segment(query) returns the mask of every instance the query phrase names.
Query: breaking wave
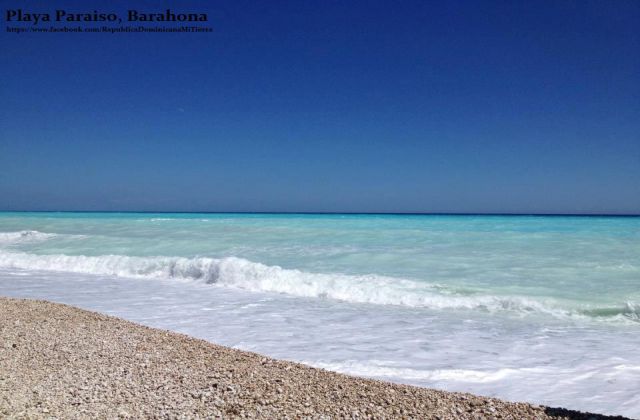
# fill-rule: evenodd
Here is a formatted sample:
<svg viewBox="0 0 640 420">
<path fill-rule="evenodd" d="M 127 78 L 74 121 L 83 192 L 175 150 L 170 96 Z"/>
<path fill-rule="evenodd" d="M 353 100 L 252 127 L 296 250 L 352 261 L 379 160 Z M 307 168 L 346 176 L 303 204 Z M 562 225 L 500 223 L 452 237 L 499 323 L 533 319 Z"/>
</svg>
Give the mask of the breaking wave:
<svg viewBox="0 0 640 420">
<path fill-rule="evenodd" d="M 583 309 L 578 312 L 589 317 L 600 318 L 620 317 L 621 316 L 634 321 L 640 322 L 640 305 L 630 301 L 621 306 L 605 307 L 590 309 Z"/>
<path fill-rule="evenodd" d="M 9 232 L 0 232 L 0 244 L 5 245 L 17 243 L 22 242 L 30 242 L 41 241 L 49 239 L 58 235 L 51 233 L 45 233 L 33 230 L 21 230 L 23 231 Z"/>
<path fill-rule="evenodd" d="M 222 285 L 252 291 L 281 293 L 301 297 L 325 298 L 355 303 L 408 306 L 435 309 L 467 309 L 488 312 L 508 312 L 520 314 L 546 313 L 557 317 L 574 316 L 585 316 L 590 318 L 615 317 L 620 316 L 633 320 L 639 320 L 640 308 L 629 303 L 619 308 L 605 308 L 582 311 L 565 309 L 550 301 L 544 302 L 520 296 L 504 296 L 473 294 L 461 294 L 441 286 L 419 281 L 375 275 L 355 275 L 312 273 L 262 264 L 235 257 L 222 258 L 140 257 L 113 255 L 98 256 L 42 255 L 14 252 L 0 252 L 0 268 L 34 270 L 43 270 L 151 279 L 172 279 Z"/>
</svg>

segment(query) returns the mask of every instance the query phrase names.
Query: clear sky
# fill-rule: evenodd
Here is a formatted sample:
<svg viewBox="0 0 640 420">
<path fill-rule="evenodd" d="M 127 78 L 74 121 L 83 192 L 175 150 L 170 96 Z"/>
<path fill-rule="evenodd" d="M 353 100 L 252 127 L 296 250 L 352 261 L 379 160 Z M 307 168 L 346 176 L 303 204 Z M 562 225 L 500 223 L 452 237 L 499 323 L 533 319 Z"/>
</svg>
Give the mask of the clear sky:
<svg viewBox="0 0 640 420">
<path fill-rule="evenodd" d="M 159 2 L 41 1 L 2 1 L 2 7 L 51 13 L 60 8 L 77 11 L 113 11 L 125 15 L 127 9 L 208 12 L 212 34 L 17 34 L 0 32 L 0 210 L 273 211 L 587 213 L 640 213 L 640 0 L 567 1 L 245 1 Z"/>
</svg>

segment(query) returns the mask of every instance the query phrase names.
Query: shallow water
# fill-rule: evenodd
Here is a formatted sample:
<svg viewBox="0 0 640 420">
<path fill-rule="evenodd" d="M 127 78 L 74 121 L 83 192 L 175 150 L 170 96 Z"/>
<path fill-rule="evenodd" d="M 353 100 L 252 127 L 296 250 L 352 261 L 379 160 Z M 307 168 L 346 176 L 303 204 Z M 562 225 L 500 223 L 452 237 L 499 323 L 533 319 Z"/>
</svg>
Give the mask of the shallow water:
<svg viewBox="0 0 640 420">
<path fill-rule="evenodd" d="M 154 326 L 180 331 L 220 343 L 348 373 L 408 383 L 598 412 L 640 417 L 640 307 L 640 218 L 608 217 L 325 215 L 78 213 L 0 213 L 0 295 L 47 298 L 109 313 Z"/>
</svg>

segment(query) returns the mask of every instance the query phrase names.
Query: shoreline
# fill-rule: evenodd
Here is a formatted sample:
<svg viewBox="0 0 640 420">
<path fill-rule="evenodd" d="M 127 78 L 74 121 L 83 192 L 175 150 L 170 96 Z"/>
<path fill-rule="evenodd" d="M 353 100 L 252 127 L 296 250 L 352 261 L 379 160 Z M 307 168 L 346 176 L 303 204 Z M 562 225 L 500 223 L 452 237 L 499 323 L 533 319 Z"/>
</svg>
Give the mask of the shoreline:
<svg viewBox="0 0 640 420">
<path fill-rule="evenodd" d="M 97 418 L 184 417 L 318 418 L 408 418 L 621 419 L 626 417 L 594 414 L 524 403 L 508 402 L 498 399 L 398 384 L 346 375 L 291 362 L 277 360 L 257 354 L 225 347 L 178 333 L 148 327 L 118 318 L 48 301 L 0 297 L 0 402 L 0 417 L 19 418 Z"/>
</svg>

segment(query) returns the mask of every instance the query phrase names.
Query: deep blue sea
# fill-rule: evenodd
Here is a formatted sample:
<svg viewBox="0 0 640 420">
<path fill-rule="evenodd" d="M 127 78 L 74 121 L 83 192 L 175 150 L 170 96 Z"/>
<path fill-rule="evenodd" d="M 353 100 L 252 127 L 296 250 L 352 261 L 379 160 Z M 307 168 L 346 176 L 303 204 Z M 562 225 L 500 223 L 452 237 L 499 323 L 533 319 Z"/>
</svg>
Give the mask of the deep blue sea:
<svg viewBox="0 0 640 420">
<path fill-rule="evenodd" d="M 172 329 L 223 344 L 347 373 L 418 385 L 611 414 L 640 415 L 640 217 L 502 216 L 288 214 L 70 213 L 0 213 L 0 294 L 54 300 L 112 314 L 153 326 Z"/>
</svg>

